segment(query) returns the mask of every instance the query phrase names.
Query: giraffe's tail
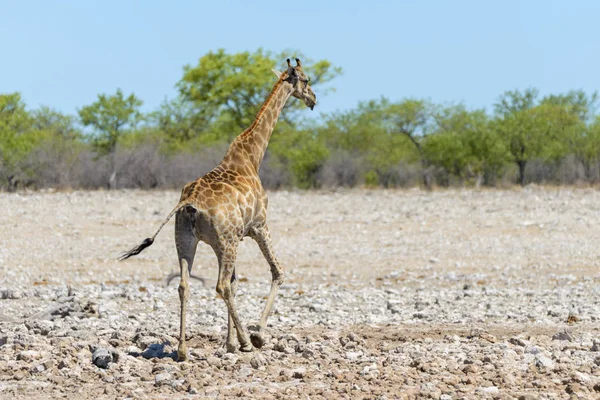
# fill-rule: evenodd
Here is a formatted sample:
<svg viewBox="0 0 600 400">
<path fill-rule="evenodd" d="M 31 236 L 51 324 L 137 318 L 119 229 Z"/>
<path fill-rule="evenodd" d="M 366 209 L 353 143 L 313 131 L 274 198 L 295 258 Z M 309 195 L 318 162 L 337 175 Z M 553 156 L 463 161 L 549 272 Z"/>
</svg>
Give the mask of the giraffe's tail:
<svg viewBox="0 0 600 400">
<path fill-rule="evenodd" d="M 154 240 L 160 231 L 167 223 L 172 217 L 175 214 L 182 208 L 189 205 L 189 201 L 185 200 L 179 203 L 170 213 L 167 217 L 162 223 L 156 232 L 153 236 L 145 239 L 141 244 L 122 254 L 118 259 L 121 261 L 125 260 L 140 253 L 145 249 L 153 244 Z"/>
</svg>

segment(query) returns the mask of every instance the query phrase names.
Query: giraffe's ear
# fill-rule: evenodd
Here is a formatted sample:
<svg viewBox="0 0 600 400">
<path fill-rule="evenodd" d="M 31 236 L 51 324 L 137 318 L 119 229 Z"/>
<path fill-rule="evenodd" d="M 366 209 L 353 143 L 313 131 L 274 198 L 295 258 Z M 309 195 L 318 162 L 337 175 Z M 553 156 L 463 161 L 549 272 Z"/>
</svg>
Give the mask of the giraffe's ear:
<svg viewBox="0 0 600 400">
<path fill-rule="evenodd" d="M 279 71 L 275 69 L 271 69 L 272 72 L 276 75 L 278 79 L 280 79 L 282 75 L 282 72 Z"/>
</svg>

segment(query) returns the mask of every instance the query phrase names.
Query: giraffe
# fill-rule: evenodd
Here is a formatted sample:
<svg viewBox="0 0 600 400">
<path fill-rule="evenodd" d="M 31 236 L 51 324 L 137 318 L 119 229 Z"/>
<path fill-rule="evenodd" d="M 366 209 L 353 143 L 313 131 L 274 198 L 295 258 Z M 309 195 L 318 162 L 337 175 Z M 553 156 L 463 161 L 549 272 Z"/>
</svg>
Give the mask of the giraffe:
<svg viewBox="0 0 600 400">
<path fill-rule="evenodd" d="M 177 356 L 180 361 L 187 360 L 187 350 L 185 338 L 187 303 L 189 295 L 189 280 L 197 246 L 200 240 L 209 245 L 217 256 L 219 270 L 216 291 L 225 302 L 228 312 L 228 329 L 226 343 L 227 352 L 236 352 L 236 335 L 240 351 L 247 352 L 263 346 L 264 340 L 262 334 L 279 288 L 283 281 L 284 271 L 274 253 L 267 222 L 267 195 L 261 183 L 258 172 L 276 122 L 287 100 L 291 95 L 301 100 L 312 110 L 316 103 L 316 97 L 302 68 L 301 61 L 296 58 L 296 67 L 287 59 L 288 69 L 284 72 L 272 70 L 278 79 L 252 124 L 234 139 L 220 164 L 207 174 L 184 186 L 179 202 L 159 227 L 155 234 L 121 256 L 119 260 L 124 260 L 139 253 L 151 245 L 163 226 L 175 215 L 175 240 L 180 269 L 180 282 L 178 290 L 181 305 L 180 312 L 180 334 Z M 239 243 L 247 235 L 256 241 L 271 270 L 272 277 L 270 290 L 258 324 L 254 327 L 249 339 L 237 311 L 234 301 L 238 283 L 236 278 L 235 265 Z"/>
</svg>

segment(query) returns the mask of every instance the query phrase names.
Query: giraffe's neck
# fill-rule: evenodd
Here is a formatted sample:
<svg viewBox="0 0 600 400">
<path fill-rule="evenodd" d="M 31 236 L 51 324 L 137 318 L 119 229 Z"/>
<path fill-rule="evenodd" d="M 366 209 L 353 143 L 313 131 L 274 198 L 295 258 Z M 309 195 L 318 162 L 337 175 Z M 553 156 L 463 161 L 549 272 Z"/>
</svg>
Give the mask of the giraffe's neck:
<svg viewBox="0 0 600 400">
<path fill-rule="evenodd" d="M 262 161 L 268 145 L 269 140 L 279 116 L 285 104 L 293 91 L 292 85 L 288 82 L 280 79 L 276 84 L 259 111 L 252 125 L 236 138 L 234 140 L 230 146 L 224 161 L 229 164 L 242 165 L 249 162 L 257 172 Z"/>
</svg>

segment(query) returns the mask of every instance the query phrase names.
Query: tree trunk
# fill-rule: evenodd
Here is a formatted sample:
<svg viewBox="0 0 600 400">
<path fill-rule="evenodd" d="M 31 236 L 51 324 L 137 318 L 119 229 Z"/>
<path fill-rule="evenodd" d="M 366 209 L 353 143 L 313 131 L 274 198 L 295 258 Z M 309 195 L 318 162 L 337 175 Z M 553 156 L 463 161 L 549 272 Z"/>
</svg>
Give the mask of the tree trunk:
<svg viewBox="0 0 600 400">
<path fill-rule="evenodd" d="M 521 186 L 525 186 L 525 170 L 527 162 L 528 161 L 522 160 L 516 162 L 519 168 L 519 174 L 518 179 L 519 183 Z"/>
<path fill-rule="evenodd" d="M 115 190 L 117 187 L 117 177 L 116 156 L 116 148 L 113 148 L 112 152 L 111 153 L 111 171 L 112 169 L 111 175 L 110 175 L 108 184 L 110 190 Z"/>
<path fill-rule="evenodd" d="M 422 156 L 421 155 L 422 174 L 423 184 L 426 190 L 431 190 L 431 176 L 427 160 Z M 420 146 L 419 149 L 420 151 Z"/>
</svg>

